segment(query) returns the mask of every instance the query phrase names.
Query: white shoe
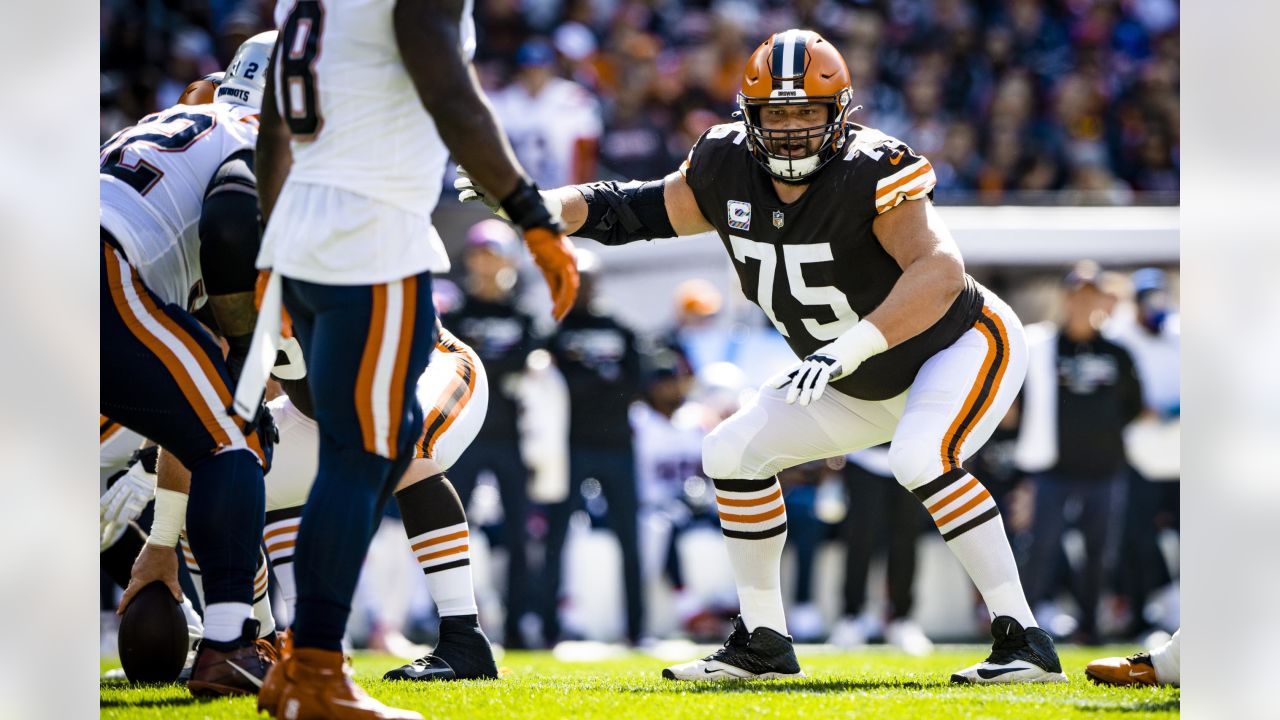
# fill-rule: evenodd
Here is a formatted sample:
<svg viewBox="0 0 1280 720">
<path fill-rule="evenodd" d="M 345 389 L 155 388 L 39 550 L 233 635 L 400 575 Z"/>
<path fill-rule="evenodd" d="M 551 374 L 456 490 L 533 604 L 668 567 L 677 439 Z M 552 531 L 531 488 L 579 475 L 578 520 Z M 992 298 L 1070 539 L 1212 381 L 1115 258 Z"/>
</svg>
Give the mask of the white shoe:
<svg viewBox="0 0 1280 720">
<path fill-rule="evenodd" d="M 934 648 L 933 644 L 916 623 L 909 619 L 899 619 L 889 623 L 885 631 L 885 640 L 909 655 L 916 656 L 924 656 L 930 654 Z"/>
<path fill-rule="evenodd" d="M 868 624 L 862 616 L 857 617 L 843 616 L 835 624 L 828 638 L 828 643 L 844 650 L 851 650 L 861 648 L 867 644 L 869 633 Z"/>
<path fill-rule="evenodd" d="M 805 603 L 796 606 L 788 615 L 787 624 L 792 636 L 801 642 L 810 642 L 822 637 L 824 633 L 824 623 L 821 613 L 814 603 Z"/>
</svg>

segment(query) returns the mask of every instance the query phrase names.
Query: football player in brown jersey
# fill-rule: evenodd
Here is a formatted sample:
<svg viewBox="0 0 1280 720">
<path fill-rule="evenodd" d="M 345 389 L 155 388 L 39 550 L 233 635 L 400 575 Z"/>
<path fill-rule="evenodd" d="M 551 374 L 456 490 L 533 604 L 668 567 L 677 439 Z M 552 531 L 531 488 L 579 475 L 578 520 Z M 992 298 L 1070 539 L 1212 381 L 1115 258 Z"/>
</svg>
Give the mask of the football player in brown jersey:
<svg viewBox="0 0 1280 720">
<path fill-rule="evenodd" d="M 930 201 L 936 179 L 929 161 L 895 138 L 850 121 L 852 92 L 849 72 L 839 52 L 816 32 L 794 29 L 774 34 L 758 47 L 747 63 L 739 97 L 740 121 L 713 127 L 703 134 L 677 172 L 652 182 L 601 182 L 546 191 L 572 234 L 610 244 L 715 231 L 731 256 L 745 294 L 763 310 L 799 358 L 704 440 L 703 468 L 715 483 L 720 518 L 737 585 L 742 613 L 724 647 L 706 658 L 663 670 L 669 679 L 731 679 L 793 677 L 802 674 L 787 633 L 779 582 L 780 558 L 786 535 L 786 514 L 776 473 L 799 464 L 891 441 L 890 460 L 896 479 L 923 502 L 946 542 L 971 576 L 992 615 L 993 650 L 986 660 L 952 674 L 952 681 L 974 683 L 1065 682 L 1050 635 L 1039 628 L 1028 606 L 997 506 L 981 482 L 966 471 L 962 462 L 984 444 L 1011 404 L 1025 376 L 1027 355 L 1021 322 L 1006 304 L 967 275 L 955 242 Z M 457 184 L 461 198 L 497 207 L 490 195 L 464 175 Z"/>
</svg>

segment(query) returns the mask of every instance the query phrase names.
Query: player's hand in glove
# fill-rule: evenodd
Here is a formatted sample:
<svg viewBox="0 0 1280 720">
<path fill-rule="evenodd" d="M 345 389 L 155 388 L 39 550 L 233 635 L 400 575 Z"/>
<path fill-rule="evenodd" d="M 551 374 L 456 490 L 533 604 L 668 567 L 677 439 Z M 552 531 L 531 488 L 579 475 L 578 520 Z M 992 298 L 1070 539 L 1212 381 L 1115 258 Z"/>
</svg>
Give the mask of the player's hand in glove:
<svg viewBox="0 0 1280 720">
<path fill-rule="evenodd" d="M 456 168 L 458 177 L 454 182 L 454 187 L 458 192 L 460 202 L 472 202 L 479 201 L 491 211 L 506 221 L 511 222 L 511 218 L 502 208 L 498 200 L 478 185 L 461 165 Z"/>
<path fill-rule="evenodd" d="M 797 400 L 803 407 L 821 398 L 829 382 L 851 375 L 867 359 L 887 349 L 887 343 L 882 333 L 870 322 L 862 320 L 830 343 L 816 350 L 785 375 L 783 380 L 776 387 L 780 389 L 790 386 L 785 398 L 787 404 L 794 404 Z"/>
<path fill-rule="evenodd" d="M 794 404 L 798 400 L 801 406 L 806 406 L 821 397 L 827 385 L 833 377 L 842 375 L 842 367 L 837 359 L 827 354 L 815 353 L 808 356 L 794 369 L 785 376 L 785 380 L 777 388 L 789 386 L 785 399 L 788 404 Z"/>
<path fill-rule="evenodd" d="M 558 207 L 553 211 L 534 185 L 521 179 L 516 188 L 500 203 L 503 209 L 513 222 L 522 228 L 525 242 L 549 286 L 553 302 L 553 315 L 558 320 L 562 320 L 574 304 L 579 286 L 579 278 L 573 246 L 564 233 Z"/>
<path fill-rule="evenodd" d="M 132 464 L 129 468 L 100 498 L 100 526 L 102 549 L 111 546 L 129 523 L 137 519 L 155 495 L 156 475 L 148 472 L 141 461 Z"/>
<path fill-rule="evenodd" d="M 505 198 L 500 201 L 474 181 L 463 167 L 457 166 L 458 179 L 454 183 L 462 202 L 479 201 L 500 217 L 521 227 L 525 242 L 549 286 L 554 304 L 553 314 L 557 320 L 562 320 L 574 303 L 579 285 L 579 279 L 572 244 L 564 234 L 558 206 L 552 208 L 535 186 L 522 178 L 515 189 Z"/>
</svg>

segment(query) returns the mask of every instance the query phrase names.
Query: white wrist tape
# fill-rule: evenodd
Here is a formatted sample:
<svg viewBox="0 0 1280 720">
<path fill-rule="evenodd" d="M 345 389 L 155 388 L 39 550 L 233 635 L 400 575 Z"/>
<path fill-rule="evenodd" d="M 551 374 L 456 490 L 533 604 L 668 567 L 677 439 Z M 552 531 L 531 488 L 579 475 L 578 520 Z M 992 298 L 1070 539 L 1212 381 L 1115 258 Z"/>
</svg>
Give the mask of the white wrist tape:
<svg viewBox="0 0 1280 720">
<path fill-rule="evenodd" d="M 184 526 L 188 499 L 188 494 L 157 487 L 155 499 L 154 517 L 147 544 L 171 548 L 177 545 L 180 532 Z"/>
<path fill-rule="evenodd" d="M 863 319 L 826 346 L 816 352 L 831 354 L 840 363 L 844 373 L 851 372 L 867 359 L 888 349 L 887 342 L 880 330 L 873 323 Z"/>
<path fill-rule="evenodd" d="M 552 217 L 557 220 L 561 219 L 563 203 L 559 198 L 556 193 L 548 191 L 540 191 L 540 195 Z"/>
</svg>

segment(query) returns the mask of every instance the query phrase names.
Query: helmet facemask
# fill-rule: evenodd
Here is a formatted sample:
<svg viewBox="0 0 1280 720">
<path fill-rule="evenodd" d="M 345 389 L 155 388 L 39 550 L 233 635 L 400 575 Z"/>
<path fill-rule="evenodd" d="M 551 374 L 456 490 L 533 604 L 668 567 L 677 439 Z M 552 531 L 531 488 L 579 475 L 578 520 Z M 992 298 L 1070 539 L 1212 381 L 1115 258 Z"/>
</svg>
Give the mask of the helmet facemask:
<svg viewBox="0 0 1280 720">
<path fill-rule="evenodd" d="M 762 168 L 773 177 L 786 183 L 804 183 L 834 157 L 845 142 L 844 128 L 850 109 L 850 90 L 846 88 L 836 95 L 808 97 L 768 98 L 755 99 L 739 94 L 738 103 L 747 133 L 749 150 Z M 809 105 L 821 105 L 826 108 L 825 122 L 807 127 L 768 129 L 763 126 L 762 111 L 769 107 Z M 793 154 L 796 144 L 803 145 L 802 154 Z M 818 141 L 816 150 L 808 151 L 814 139 Z"/>
</svg>

